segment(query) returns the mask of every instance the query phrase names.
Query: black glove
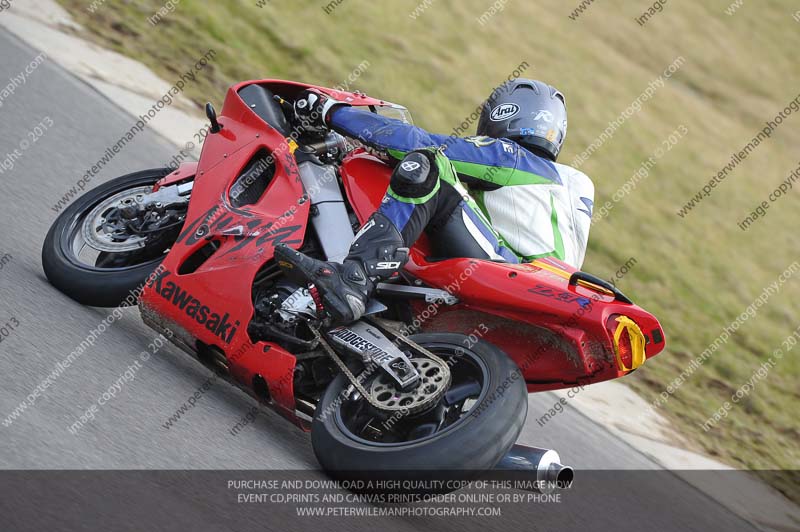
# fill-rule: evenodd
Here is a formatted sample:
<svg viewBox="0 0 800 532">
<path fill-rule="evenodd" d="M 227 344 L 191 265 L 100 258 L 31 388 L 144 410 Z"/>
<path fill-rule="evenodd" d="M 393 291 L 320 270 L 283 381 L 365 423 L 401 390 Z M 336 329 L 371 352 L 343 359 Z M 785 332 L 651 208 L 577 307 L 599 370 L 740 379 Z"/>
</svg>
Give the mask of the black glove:
<svg viewBox="0 0 800 532">
<path fill-rule="evenodd" d="M 316 90 L 311 89 L 305 91 L 299 95 L 294 104 L 294 111 L 297 121 L 306 132 L 325 133 L 328 129 L 328 125 L 332 110 L 338 106 L 349 106 L 349 104 L 338 101 Z"/>
</svg>

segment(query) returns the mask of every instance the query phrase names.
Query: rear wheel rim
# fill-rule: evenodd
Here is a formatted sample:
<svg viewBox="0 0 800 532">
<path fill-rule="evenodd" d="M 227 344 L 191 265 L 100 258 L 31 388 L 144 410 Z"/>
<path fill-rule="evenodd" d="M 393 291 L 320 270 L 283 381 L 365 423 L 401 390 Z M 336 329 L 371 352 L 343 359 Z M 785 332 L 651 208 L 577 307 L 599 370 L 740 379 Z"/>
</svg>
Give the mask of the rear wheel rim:
<svg viewBox="0 0 800 532">
<path fill-rule="evenodd" d="M 473 351 L 454 344 L 439 342 L 431 342 L 422 346 L 449 362 L 452 378 L 449 390 L 471 379 L 476 380 L 480 386 L 480 393 L 449 407 L 445 405 L 445 398 L 441 399 L 437 405 L 420 415 L 403 417 L 398 414 L 379 416 L 367 403 L 363 398 L 359 398 L 351 386 L 340 392 L 346 398 L 338 403 L 333 419 L 341 433 L 356 442 L 368 446 L 389 448 L 413 445 L 433 439 L 462 425 L 467 421 L 475 407 L 480 404 L 485 398 L 490 377 L 488 368 L 484 361 Z M 438 422 L 442 424 L 434 431 L 421 437 L 397 441 L 388 441 L 398 436 L 402 432 L 409 434 L 415 425 L 419 426 Z M 375 439 L 374 429 L 384 430 L 384 438 Z M 374 413 L 372 421 L 367 419 Z M 443 406 L 447 411 L 440 412 Z M 441 422 L 444 414 L 444 423 Z"/>
</svg>

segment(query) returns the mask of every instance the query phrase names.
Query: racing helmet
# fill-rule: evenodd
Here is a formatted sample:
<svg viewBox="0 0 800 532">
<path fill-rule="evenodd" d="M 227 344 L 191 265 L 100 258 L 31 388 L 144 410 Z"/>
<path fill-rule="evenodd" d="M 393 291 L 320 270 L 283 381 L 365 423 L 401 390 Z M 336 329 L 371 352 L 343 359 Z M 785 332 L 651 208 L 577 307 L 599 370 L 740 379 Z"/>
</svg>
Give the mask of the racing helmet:
<svg viewBox="0 0 800 532">
<path fill-rule="evenodd" d="M 567 130 L 567 118 L 565 98 L 562 93 L 553 87 L 540 81 L 518 78 L 499 85 L 483 105 L 477 129 L 477 135 L 495 138 L 508 138 L 533 151 L 542 154 L 555 162 L 564 142 Z"/>
</svg>

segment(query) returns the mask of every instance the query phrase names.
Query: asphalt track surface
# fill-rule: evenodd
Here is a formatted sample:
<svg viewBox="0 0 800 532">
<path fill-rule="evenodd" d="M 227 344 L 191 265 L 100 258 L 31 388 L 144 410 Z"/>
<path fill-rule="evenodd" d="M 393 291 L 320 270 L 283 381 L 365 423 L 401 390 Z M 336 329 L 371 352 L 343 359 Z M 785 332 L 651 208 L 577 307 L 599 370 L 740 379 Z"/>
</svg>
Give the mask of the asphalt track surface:
<svg viewBox="0 0 800 532">
<path fill-rule="evenodd" d="M 444 517 L 296 518 L 291 508 L 238 504 L 223 483 L 230 470 L 253 470 L 242 477 L 269 478 L 269 470 L 313 470 L 318 467 L 308 437 L 273 412 L 261 411 L 255 421 L 233 436 L 229 430 L 256 404 L 251 398 L 221 381 L 214 384 L 188 413 L 168 430 L 163 426 L 168 417 L 208 380 L 212 373 L 178 349 L 169 345 L 142 365 L 131 382 L 124 384 L 115 398 L 100 408 L 94 421 L 72 434 L 67 428 L 130 367 L 154 335 L 130 308 L 30 407 L 7 426 L 0 424 L 0 468 L 6 470 L 43 470 L 39 472 L 0 472 L 0 529 L 117 530 L 269 530 L 335 528 L 402 530 L 642 530 L 755 530 L 748 524 L 670 472 L 618 473 L 619 477 L 587 475 L 581 486 L 581 470 L 656 470 L 658 465 L 570 406 L 542 428 L 534 420 L 557 400 L 553 394 L 530 395 L 528 421 L 519 442 L 558 450 L 563 460 L 577 469 L 576 489 L 560 503 L 516 505 L 505 509 L 501 517 L 464 519 Z M 40 254 L 44 236 L 57 215 L 52 207 L 104 153 L 108 145 L 134 124 L 134 117 L 51 62 L 44 62 L 0 108 L 0 160 L 17 148 L 33 127 L 47 118 L 54 124 L 0 176 L 0 257 L 11 255 L 0 271 L 0 324 L 19 323 L 0 344 L 0 421 L 8 416 L 45 376 L 109 314 L 107 310 L 79 306 L 49 285 L 42 272 Z M 90 186 L 135 170 L 163 166 L 178 149 L 147 129 L 112 160 Z M 39 53 L 0 30 L 0 89 Z M 54 472 L 48 470 L 174 470 L 163 474 Z M 211 482 L 184 470 L 223 470 Z M 320 472 L 308 472 L 304 477 L 324 479 Z"/>
</svg>

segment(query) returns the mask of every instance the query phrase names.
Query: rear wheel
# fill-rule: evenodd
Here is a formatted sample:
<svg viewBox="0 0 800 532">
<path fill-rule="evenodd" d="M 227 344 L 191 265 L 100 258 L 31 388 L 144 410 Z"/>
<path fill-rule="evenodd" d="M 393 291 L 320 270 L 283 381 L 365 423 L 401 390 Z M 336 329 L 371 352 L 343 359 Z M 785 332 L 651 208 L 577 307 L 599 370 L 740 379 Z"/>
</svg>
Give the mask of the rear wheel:
<svg viewBox="0 0 800 532">
<path fill-rule="evenodd" d="M 148 202 L 154 184 L 172 171 L 167 168 L 140 171 L 114 179 L 91 190 L 76 200 L 59 215 L 46 236 L 42 252 L 43 269 L 50 283 L 66 295 L 83 304 L 100 307 L 112 307 L 120 304 L 147 279 L 161 261 L 176 239 L 184 222 L 187 202 L 183 200 L 167 204 Z"/>
<path fill-rule="evenodd" d="M 493 468 L 514 444 L 524 423 L 527 411 L 527 390 L 514 362 L 498 348 L 484 341 L 470 342 L 464 335 L 437 333 L 415 335 L 410 338 L 447 362 L 452 378 L 446 393 L 433 407 L 423 412 L 403 415 L 378 411 L 362 398 L 344 375 L 339 375 L 329 386 L 318 404 L 312 428 L 313 449 L 321 466 L 336 478 L 378 478 L 429 479 L 440 474 L 450 477 L 447 471 L 457 472 L 460 478 Z M 379 382 L 377 386 L 367 381 L 365 389 L 376 391 L 375 399 L 387 405 L 404 401 L 403 394 L 394 390 L 394 398 L 387 394 L 385 382 Z M 435 370 L 429 373 L 435 378 Z"/>
</svg>

